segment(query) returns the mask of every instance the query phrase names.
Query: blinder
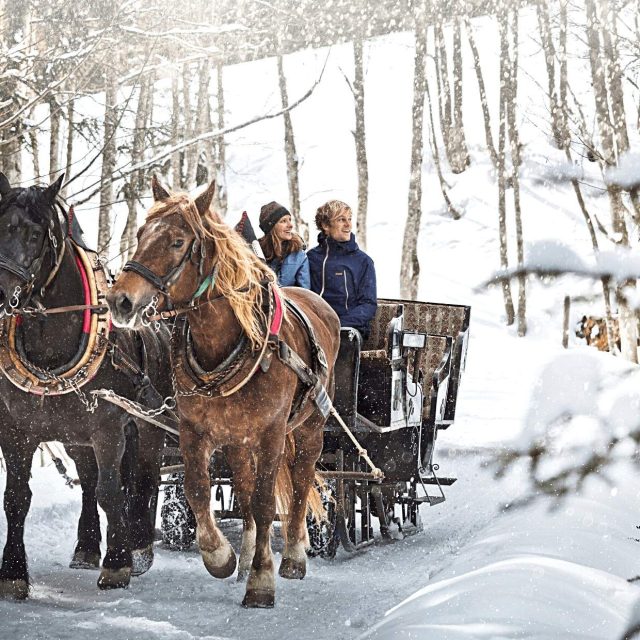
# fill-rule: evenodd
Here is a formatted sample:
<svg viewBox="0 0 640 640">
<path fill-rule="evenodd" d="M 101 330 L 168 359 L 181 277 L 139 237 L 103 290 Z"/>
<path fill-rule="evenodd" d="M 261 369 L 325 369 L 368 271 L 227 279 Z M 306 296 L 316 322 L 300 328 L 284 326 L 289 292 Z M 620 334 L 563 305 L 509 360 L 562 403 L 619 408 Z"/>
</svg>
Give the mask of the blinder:
<svg viewBox="0 0 640 640">
<path fill-rule="evenodd" d="M 43 242 L 39 253 L 26 268 L 11 258 L 0 253 L 0 268 L 9 272 L 21 279 L 28 295 L 35 287 L 35 282 L 41 270 L 48 248 L 51 252 L 52 272 L 57 271 L 58 263 L 62 256 L 63 250 L 58 256 L 58 241 L 55 236 L 53 219 L 49 219 L 46 238 Z M 43 288 L 48 284 L 49 280 L 43 284 Z M 62 244 L 64 250 L 64 238 L 62 238 Z"/>
</svg>

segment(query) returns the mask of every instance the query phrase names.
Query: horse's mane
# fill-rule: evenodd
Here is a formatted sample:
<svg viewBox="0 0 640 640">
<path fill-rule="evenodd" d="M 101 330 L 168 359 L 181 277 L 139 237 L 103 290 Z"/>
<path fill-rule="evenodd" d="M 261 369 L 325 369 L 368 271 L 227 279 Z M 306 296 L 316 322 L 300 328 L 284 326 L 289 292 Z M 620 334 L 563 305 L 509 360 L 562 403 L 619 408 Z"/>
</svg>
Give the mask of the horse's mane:
<svg viewBox="0 0 640 640">
<path fill-rule="evenodd" d="M 213 240 L 218 267 L 215 289 L 228 300 L 240 324 L 252 343 L 253 348 L 258 348 L 264 339 L 265 315 L 262 309 L 263 283 L 267 280 L 277 287 L 276 277 L 273 271 L 257 257 L 241 236 L 221 220 L 218 214 L 209 210 L 201 216 L 193 199 L 187 193 L 171 193 L 169 197 L 155 203 L 150 209 L 147 220 L 162 218 L 179 211 L 199 241 Z"/>
<path fill-rule="evenodd" d="M 49 222 L 48 214 L 53 213 L 53 221 L 62 224 L 59 214 L 67 221 L 67 213 L 63 202 L 61 198 L 57 197 L 55 203 L 49 202 L 45 197 L 46 187 L 36 186 L 32 186 L 25 188 L 19 188 L 13 189 L 0 200 L 0 208 L 3 209 L 8 207 L 13 204 L 35 216 L 37 221 Z"/>
</svg>

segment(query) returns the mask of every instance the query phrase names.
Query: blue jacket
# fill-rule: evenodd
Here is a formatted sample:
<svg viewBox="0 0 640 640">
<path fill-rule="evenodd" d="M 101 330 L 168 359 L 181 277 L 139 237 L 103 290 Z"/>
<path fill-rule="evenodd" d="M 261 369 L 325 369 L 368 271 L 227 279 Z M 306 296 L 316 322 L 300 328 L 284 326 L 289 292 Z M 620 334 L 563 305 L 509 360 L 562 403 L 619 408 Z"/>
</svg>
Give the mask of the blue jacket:
<svg viewBox="0 0 640 640">
<path fill-rule="evenodd" d="M 300 251 L 287 255 L 282 262 L 279 258 L 275 258 L 268 263 L 268 266 L 275 272 L 278 277 L 278 284 L 283 287 L 288 286 L 297 286 L 309 289 L 310 283 L 309 262 L 304 251 Z"/>
<path fill-rule="evenodd" d="M 307 252 L 311 274 L 311 290 L 322 296 L 337 313 L 343 326 L 349 326 L 357 329 L 366 337 L 369 332 L 369 327 L 377 308 L 377 294 L 375 269 L 373 261 L 366 253 L 360 250 L 352 233 L 349 241 L 338 242 L 322 233 L 318 237 L 319 245 Z"/>
</svg>

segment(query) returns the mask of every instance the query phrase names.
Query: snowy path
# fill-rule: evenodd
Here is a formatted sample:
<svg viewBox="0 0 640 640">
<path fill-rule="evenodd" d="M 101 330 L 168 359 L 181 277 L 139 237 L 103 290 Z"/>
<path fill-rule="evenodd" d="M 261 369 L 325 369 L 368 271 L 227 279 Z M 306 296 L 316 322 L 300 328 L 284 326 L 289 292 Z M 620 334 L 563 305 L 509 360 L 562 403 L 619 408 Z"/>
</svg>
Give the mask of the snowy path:
<svg viewBox="0 0 640 640">
<path fill-rule="evenodd" d="M 27 539 L 33 583 L 32 599 L 23 603 L 0 602 L 0 638 L 92 637 L 106 631 L 113 640 L 137 637 L 168 638 L 222 638 L 252 639 L 313 637 L 317 639 L 354 638 L 382 618 L 385 612 L 447 567 L 456 553 L 496 516 L 497 506 L 505 499 L 504 488 L 494 481 L 478 457 L 455 453 L 453 458 L 442 459 L 443 467 L 455 468 L 461 479 L 448 490 L 448 501 L 436 507 L 423 509 L 424 532 L 399 542 L 376 545 L 352 558 L 340 551 L 335 560 L 310 559 L 307 577 L 299 583 L 278 579 L 276 608 L 271 611 L 244 611 L 240 606 L 244 588 L 233 579 L 217 582 L 207 574 L 196 551 L 176 553 L 157 547 L 156 561 L 150 572 L 136 579 L 127 591 L 100 593 L 95 586 L 97 572 L 71 570 L 66 567 L 73 545 L 79 492 L 64 488 L 52 469 L 41 470 L 34 478 L 34 495 L 40 495 L 29 516 Z M 50 506 L 43 505 L 47 490 L 56 489 Z M 230 537 L 237 539 L 237 527 L 231 526 Z M 5 539 L 5 522 L 0 527 L 0 536 Z"/>
<path fill-rule="evenodd" d="M 458 482 L 446 489 L 447 501 L 435 507 L 422 506 L 423 532 L 396 543 L 377 544 L 352 558 L 340 549 L 335 560 L 311 559 L 305 580 L 293 582 L 277 578 L 276 608 L 271 611 L 246 611 L 239 606 L 245 589 L 232 578 L 219 582 L 208 575 L 197 552 L 175 553 L 156 546 L 156 561 L 149 573 L 133 580 L 129 590 L 101 593 L 96 589 L 97 572 L 70 570 L 67 566 L 74 545 L 80 493 L 65 487 L 53 468 L 35 469 L 32 484 L 34 499 L 27 523 L 26 542 L 33 584 L 32 598 L 24 603 L 0 602 L 0 638 L 86 638 L 107 631 L 112 640 L 140 637 L 164 639 L 213 638 L 256 639 L 312 637 L 316 640 L 355 638 L 382 618 L 385 612 L 422 587 L 452 564 L 458 552 L 495 519 L 501 505 L 520 494 L 521 482 L 497 482 L 484 464 L 491 452 L 480 449 L 518 433 L 522 414 L 520 383 L 523 373 L 512 375 L 526 343 L 508 338 L 489 325 L 472 328 L 472 338 L 456 424 L 443 435 L 435 454 L 443 476 L 457 476 Z M 226 525 L 233 545 L 239 547 L 239 525 L 235 523 Z M 6 537 L 5 518 L 0 516 L 0 541 Z M 498 343 L 500 357 L 486 350 Z M 0 472 L 0 490 L 4 490 L 5 474 Z M 480 341 L 473 332 L 484 334 Z M 273 547 L 279 550 L 279 537 Z"/>
</svg>

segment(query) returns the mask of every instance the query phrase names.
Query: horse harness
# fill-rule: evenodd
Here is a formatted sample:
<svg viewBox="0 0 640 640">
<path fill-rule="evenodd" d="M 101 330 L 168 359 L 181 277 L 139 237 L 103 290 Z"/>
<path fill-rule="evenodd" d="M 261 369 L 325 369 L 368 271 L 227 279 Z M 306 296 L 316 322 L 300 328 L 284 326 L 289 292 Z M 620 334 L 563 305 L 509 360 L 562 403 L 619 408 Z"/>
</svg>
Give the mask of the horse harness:
<svg viewBox="0 0 640 640">
<path fill-rule="evenodd" d="M 284 364 L 294 371 L 302 383 L 303 388 L 294 401 L 288 422 L 291 423 L 306 405 L 308 400 L 312 398 L 324 417 L 328 416 L 331 404 L 321 380 L 328 372 L 326 357 L 315 335 L 312 325 L 302 310 L 291 300 L 285 298 L 284 303 L 288 312 L 295 317 L 302 327 L 310 344 L 312 355 L 311 367 L 279 336 L 284 315 L 283 300 L 279 291 L 269 280 L 262 284 L 264 292 L 263 307 L 267 319 L 264 341 L 258 349 L 253 350 L 247 337 L 243 332 L 229 355 L 214 370 L 205 371 L 198 363 L 191 339 L 187 315 L 178 316 L 174 325 L 172 341 L 172 354 L 175 392 L 177 396 L 227 397 L 238 391 L 247 384 L 260 369 L 264 374 L 268 371 L 274 354 Z"/>
<path fill-rule="evenodd" d="M 45 369 L 29 362 L 25 350 L 21 328 L 22 320 L 20 314 L 7 315 L 0 323 L 0 370 L 14 385 L 26 392 L 41 396 L 54 395 L 61 395 L 72 392 L 79 393 L 79 389 L 95 376 L 105 357 L 109 344 L 110 319 L 105 297 L 108 287 L 107 276 L 97 254 L 86 250 L 71 239 L 65 239 L 62 244 L 60 255 L 56 257 L 53 273 L 46 280 L 45 287 L 51 282 L 57 271 L 65 251 L 65 245 L 69 245 L 68 250 L 73 252 L 75 260 L 81 274 L 86 304 L 77 306 L 84 311 L 81 340 L 75 355 L 68 363 L 53 369 Z M 28 288 L 33 288 L 34 278 L 28 282 Z"/>
</svg>

